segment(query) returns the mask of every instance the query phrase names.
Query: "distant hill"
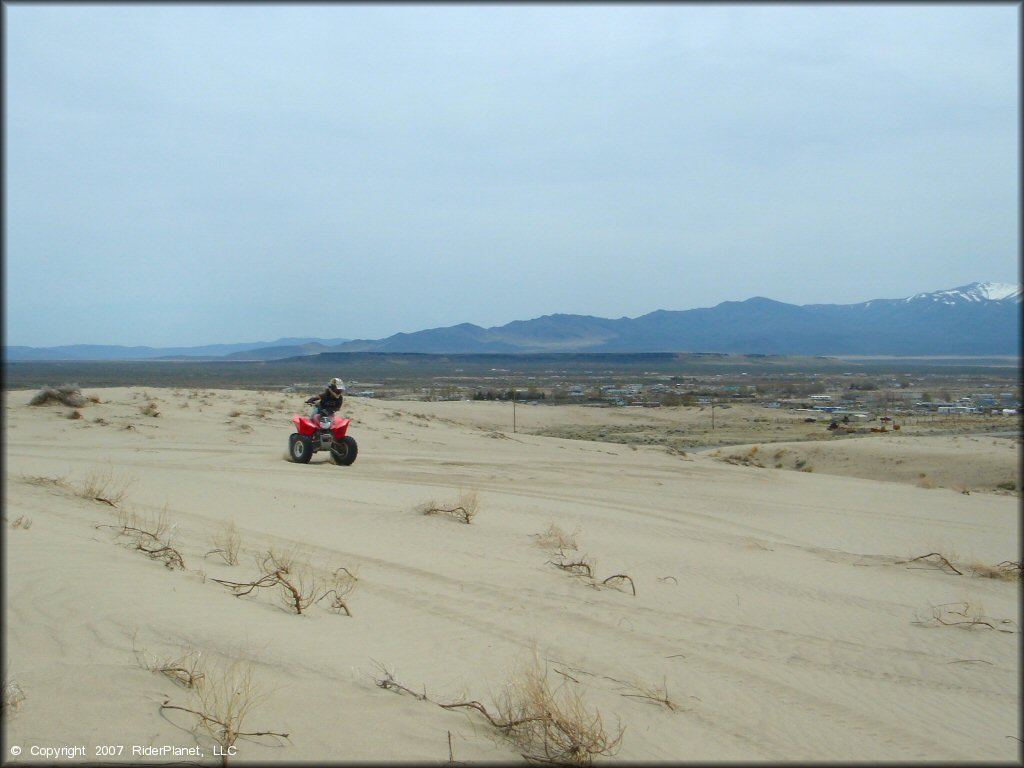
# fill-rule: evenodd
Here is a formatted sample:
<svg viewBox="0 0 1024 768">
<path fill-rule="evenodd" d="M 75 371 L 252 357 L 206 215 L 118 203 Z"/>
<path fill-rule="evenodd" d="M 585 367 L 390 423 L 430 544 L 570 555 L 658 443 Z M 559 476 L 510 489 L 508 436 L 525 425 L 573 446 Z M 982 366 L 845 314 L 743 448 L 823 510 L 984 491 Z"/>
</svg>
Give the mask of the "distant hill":
<svg viewBox="0 0 1024 768">
<path fill-rule="evenodd" d="M 316 355 L 343 352 L 455 354 L 603 352 L 611 353 L 688 352 L 805 356 L 831 355 L 962 356 L 1011 355 L 1020 354 L 1021 285 L 988 282 L 897 299 L 878 299 L 851 305 L 822 304 L 792 305 L 762 297 L 723 302 L 713 307 L 685 310 L 659 310 L 634 318 L 611 319 L 580 315 L 554 314 L 486 329 L 469 323 L 398 334 L 376 340 L 280 339 L 274 342 L 181 348 L 73 346 L 49 348 L 5 347 L 5 361 L 186 359 L 255 360 L 314 359 Z"/>
<path fill-rule="evenodd" d="M 346 341 L 346 339 L 281 338 L 275 341 L 228 344 L 217 344 L 204 346 L 155 348 L 146 346 L 86 345 L 74 345 L 40 348 L 24 346 L 4 346 L 4 361 L 55 361 L 62 360 L 75 361 L 173 359 L 241 359 L 245 360 L 272 359 L 300 354 L 304 345 L 319 345 L 315 349 L 311 348 L 310 355 Z M 277 350 L 268 358 L 263 350 Z"/>
<path fill-rule="evenodd" d="M 920 294 L 904 299 L 880 299 L 852 305 L 792 305 L 761 297 L 724 302 L 714 307 L 679 311 L 660 310 L 635 318 L 607 319 L 589 316 L 556 314 L 486 329 L 470 324 L 399 334 L 377 341 L 357 340 L 338 345 L 336 351 L 413 352 L 440 354 L 498 352 L 709 352 L 784 355 L 1002 355 L 1019 353 L 1021 286 L 995 283 L 976 283 L 951 290 Z"/>
</svg>

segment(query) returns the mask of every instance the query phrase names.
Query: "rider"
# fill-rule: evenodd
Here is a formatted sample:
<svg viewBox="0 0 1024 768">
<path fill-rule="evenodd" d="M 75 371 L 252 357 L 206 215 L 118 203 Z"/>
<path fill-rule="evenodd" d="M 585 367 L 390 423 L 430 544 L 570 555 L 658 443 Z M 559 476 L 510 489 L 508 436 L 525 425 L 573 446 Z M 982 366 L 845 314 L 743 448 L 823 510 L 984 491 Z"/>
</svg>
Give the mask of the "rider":
<svg viewBox="0 0 1024 768">
<path fill-rule="evenodd" d="M 340 378 L 335 377 L 331 379 L 323 393 L 319 395 L 309 398 L 305 402 L 314 406 L 311 417 L 315 420 L 320 413 L 331 414 L 339 410 L 343 401 L 343 394 L 346 390 L 344 383 Z"/>
</svg>

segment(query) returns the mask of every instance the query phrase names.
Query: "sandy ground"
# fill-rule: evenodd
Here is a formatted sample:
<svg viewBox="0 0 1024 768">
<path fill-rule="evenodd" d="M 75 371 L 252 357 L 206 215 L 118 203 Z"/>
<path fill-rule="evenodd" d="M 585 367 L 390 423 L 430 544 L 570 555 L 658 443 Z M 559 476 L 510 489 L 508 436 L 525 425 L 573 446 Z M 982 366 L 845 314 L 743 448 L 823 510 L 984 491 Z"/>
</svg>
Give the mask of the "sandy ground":
<svg viewBox="0 0 1024 768">
<path fill-rule="evenodd" d="M 213 700 L 234 661 L 252 674 L 253 704 L 238 731 L 288 734 L 237 737 L 229 762 L 519 762 L 544 753 L 489 723 L 479 708 L 441 706 L 474 701 L 500 722 L 500 701 L 536 657 L 557 697 L 575 691 L 619 745 L 596 762 L 779 761 L 1020 761 L 1019 580 L 997 577 L 999 563 L 1021 561 L 1018 496 L 995 487 L 1019 479 L 1018 441 L 991 437 L 894 434 L 767 442 L 803 425 L 765 421 L 730 427 L 745 444 L 684 454 L 663 442 L 640 446 L 538 435 L 531 432 L 620 430 L 659 419 L 672 430 L 671 417 L 606 409 L 518 406 L 513 434 L 510 404 L 346 401 L 360 455 L 351 467 L 339 467 L 321 452 L 307 466 L 289 462 L 285 446 L 303 396 L 204 390 L 121 388 L 84 391 L 97 399 L 71 420 L 64 406 L 29 407 L 30 391 L 5 393 L 4 582 L 5 588 L 4 761 L 42 762 L 41 750 L 82 747 L 88 760 L 221 762 L 197 712 L 227 721 L 226 706 Z M 314 598 L 333 582 L 351 616 L 326 597 L 295 614 L 278 585 L 238 597 L 218 580 L 251 584 L 267 573 L 259 557 L 270 549 L 295 555 L 286 577 Z M 453 514 L 423 515 L 420 506 L 455 507 L 475 492 L 479 509 L 468 526 Z M 221 555 L 223 526 L 233 521 L 240 538 L 238 563 L 230 566 Z M 562 552 L 543 536 L 553 525 L 564 533 Z M 180 750 L 160 757 L 131 755 L 145 747 Z M 189 688 L 187 674 L 158 666 L 205 674 Z"/>
</svg>

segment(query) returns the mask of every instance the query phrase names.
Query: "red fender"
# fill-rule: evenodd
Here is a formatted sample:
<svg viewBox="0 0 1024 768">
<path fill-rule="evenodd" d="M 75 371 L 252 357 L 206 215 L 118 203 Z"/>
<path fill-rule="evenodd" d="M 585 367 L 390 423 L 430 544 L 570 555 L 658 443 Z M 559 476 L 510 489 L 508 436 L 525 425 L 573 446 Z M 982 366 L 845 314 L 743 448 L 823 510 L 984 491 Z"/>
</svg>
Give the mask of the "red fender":
<svg viewBox="0 0 1024 768">
<path fill-rule="evenodd" d="M 308 436 L 312 436 L 318 428 L 317 424 L 313 422 L 310 418 L 296 415 L 292 417 L 292 421 L 298 434 Z M 351 422 L 351 419 L 334 416 L 334 418 L 331 430 L 336 440 L 344 437 Z"/>
</svg>

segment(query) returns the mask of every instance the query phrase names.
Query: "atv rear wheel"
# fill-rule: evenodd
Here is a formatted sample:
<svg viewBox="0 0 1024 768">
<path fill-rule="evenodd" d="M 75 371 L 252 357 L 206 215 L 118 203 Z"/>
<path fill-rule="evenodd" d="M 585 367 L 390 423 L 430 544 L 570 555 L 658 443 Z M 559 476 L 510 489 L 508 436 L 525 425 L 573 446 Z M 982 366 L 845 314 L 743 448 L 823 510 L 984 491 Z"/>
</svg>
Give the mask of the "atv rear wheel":
<svg viewBox="0 0 1024 768">
<path fill-rule="evenodd" d="M 337 465 L 344 466 L 349 466 L 355 461 L 358 449 L 356 441 L 350 436 L 346 436 L 336 441 L 331 449 L 331 455 Z"/>
<path fill-rule="evenodd" d="M 311 457 L 313 453 L 313 449 L 311 440 L 305 436 L 297 434 L 292 434 L 289 439 L 289 453 L 293 461 L 297 463 L 309 463 Z"/>
</svg>

